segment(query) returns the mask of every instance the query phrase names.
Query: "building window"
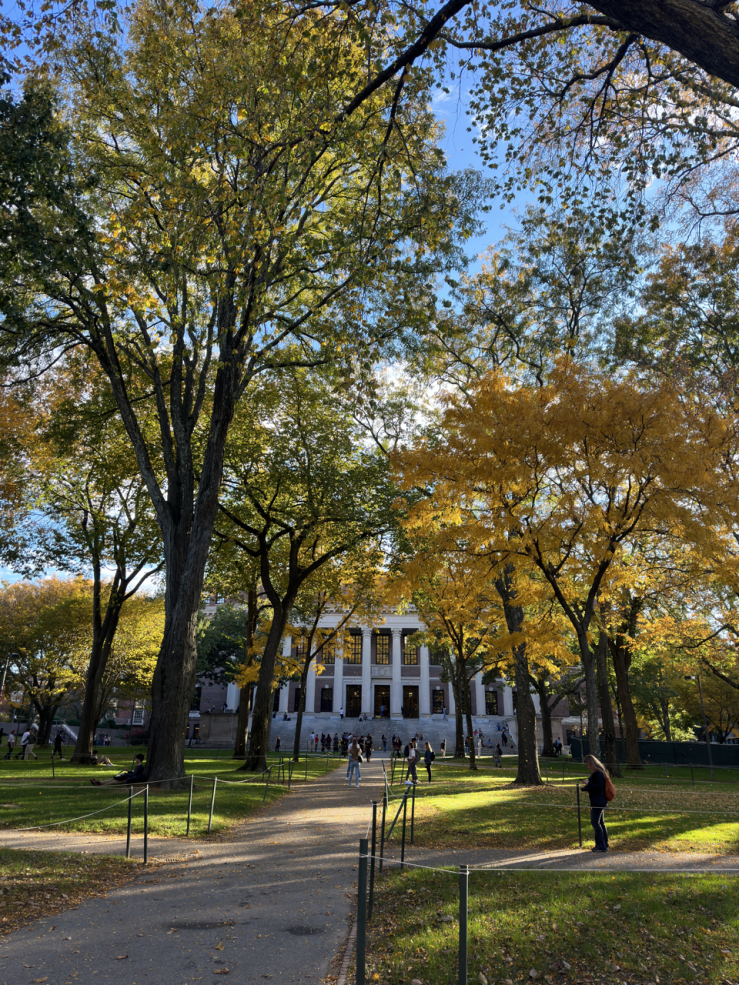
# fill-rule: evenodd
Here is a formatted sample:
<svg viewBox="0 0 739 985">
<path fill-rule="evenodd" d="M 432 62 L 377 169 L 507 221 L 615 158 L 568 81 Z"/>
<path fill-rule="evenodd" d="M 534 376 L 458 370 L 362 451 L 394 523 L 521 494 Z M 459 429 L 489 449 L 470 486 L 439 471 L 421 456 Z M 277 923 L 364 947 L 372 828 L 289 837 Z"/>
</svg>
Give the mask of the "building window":
<svg viewBox="0 0 739 985">
<path fill-rule="evenodd" d="M 144 709 L 134 709 L 132 715 L 132 725 L 144 725 Z"/>
<path fill-rule="evenodd" d="M 333 687 L 325 686 L 321 688 L 320 701 L 320 712 L 333 712 Z"/>
<path fill-rule="evenodd" d="M 294 658 L 300 660 L 304 660 L 306 653 L 306 642 L 303 637 L 299 637 L 296 642 L 294 646 Z"/>
<path fill-rule="evenodd" d="M 376 663 L 379 665 L 386 665 L 390 664 L 390 640 L 391 638 L 389 634 L 376 634 Z"/>
<path fill-rule="evenodd" d="M 344 660 L 345 664 L 361 664 L 362 660 L 362 634 L 352 634 L 351 639 L 351 645 L 348 654 L 345 651 Z"/>
<path fill-rule="evenodd" d="M 195 689 L 192 702 L 189 710 L 199 711 L 200 707 L 201 700 L 202 694 L 202 686 L 198 685 Z"/>
<path fill-rule="evenodd" d="M 335 645 L 333 641 L 321 647 L 318 654 L 318 662 L 327 665 L 335 665 Z"/>
<path fill-rule="evenodd" d="M 498 715 L 498 693 L 494 690 L 485 690 L 485 713 L 488 715 Z"/>
<path fill-rule="evenodd" d="M 420 646 L 412 646 L 407 643 L 405 635 L 402 637 L 403 657 L 402 661 L 404 665 L 419 665 Z"/>
<path fill-rule="evenodd" d="M 442 714 L 445 705 L 444 692 L 440 687 L 433 690 L 433 707 L 432 705 L 433 714 Z"/>
<path fill-rule="evenodd" d="M 431 665 L 438 666 L 442 664 L 442 658 L 445 652 L 443 647 L 437 644 L 429 646 L 429 661 Z"/>
<path fill-rule="evenodd" d="M 295 689 L 293 701 L 293 712 L 298 712 L 300 708 L 301 692 L 301 686 L 297 685 Z"/>
</svg>

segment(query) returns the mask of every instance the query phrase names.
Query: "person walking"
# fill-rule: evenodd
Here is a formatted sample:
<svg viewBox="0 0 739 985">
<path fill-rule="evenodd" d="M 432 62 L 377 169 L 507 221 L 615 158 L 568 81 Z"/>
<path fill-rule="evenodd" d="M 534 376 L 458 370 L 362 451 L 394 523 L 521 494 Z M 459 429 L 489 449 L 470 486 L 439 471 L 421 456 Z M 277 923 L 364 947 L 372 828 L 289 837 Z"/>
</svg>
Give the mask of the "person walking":
<svg viewBox="0 0 739 985">
<path fill-rule="evenodd" d="M 411 739 L 407 748 L 407 761 L 408 765 L 405 783 L 406 785 L 415 784 L 417 783 L 417 760 L 418 756 L 415 744 L 415 739 Z"/>
<path fill-rule="evenodd" d="M 15 731 L 11 731 L 8 737 L 7 744 L 8 742 L 8 751 L 4 758 L 7 759 L 11 759 L 16 739 L 16 735 Z"/>
<path fill-rule="evenodd" d="M 275 742 L 275 751 L 279 753 L 280 752 L 281 744 L 281 740 L 279 736 L 277 736 Z"/>
<path fill-rule="evenodd" d="M 35 760 L 39 759 L 33 751 L 37 737 L 36 729 L 32 727 L 26 743 L 23 759 L 26 760 L 32 756 Z"/>
<path fill-rule="evenodd" d="M 347 775 L 348 786 L 351 788 L 352 776 L 356 774 L 356 787 L 358 788 L 360 781 L 360 773 L 361 751 L 358 743 L 355 737 L 349 750 L 349 761 Z"/>
<path fill-rule="evenodd" d="M 445 759 L 446 757 L 446 739 L 443 739 L 440 745 L 440 750 L 442 754 L 442 758 Z"/>
<path fill-rule="evenodd" d="M 382 732 L 381 739 L 383 752 L 387 751 L 387 739 L 386 735 Z"/>
<path fill-rule="evenodd" d="M 494 755 L 494 763 L 497 768 L 502 768 L 502 752 L 501 748 L 500 743 L 496 743 Z"/>
<path fill-rule="evenodd" d="M 428 776 L 428 783 L 431 783 L 431 767 L 435 758 L 435 754 L 432 749 L 430 744 L 427 740 L 425 743 L 424 759 L 424 763 Z"/>
<path fill-rule="evenodd" d="M 367 764 L 371 761 L 371 756 L 373 749 L 373 738 L 371 734 L 368 734 L 365 740 L 364 746 Z"/>
<path fill-rule="evenodd" d="M 55 737 L 54 748 L 53 753 L 61 759 L 63 759 L 62 744 L 63 746 L 63 734 L 60 728 L 57 733 Z"/>
<path fill-rule="evenodd" d="M 608 834 L 604 818 L 604 812 L 608 802 L 606 795 L 606 782 L 610 780 L 608 772 L 603 764 L 595 757 L 591 755 L 586 755 L 583 762 L 591 771 L 588 781 L 581 789 L 589 794 L 591 823 L 594 830 L 595 846 L 591 851 L 604 853 L 609 851 Z"/>
</svg>

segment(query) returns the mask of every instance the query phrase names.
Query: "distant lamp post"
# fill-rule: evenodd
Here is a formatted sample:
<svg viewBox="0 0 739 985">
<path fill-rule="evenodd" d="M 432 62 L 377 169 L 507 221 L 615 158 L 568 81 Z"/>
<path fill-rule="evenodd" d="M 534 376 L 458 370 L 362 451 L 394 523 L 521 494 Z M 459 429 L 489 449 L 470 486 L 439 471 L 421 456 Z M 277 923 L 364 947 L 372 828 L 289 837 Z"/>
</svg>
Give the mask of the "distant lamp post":
<svg viewBox="0 0 739 985">
<path fill-rule="evenodd" d="M 19 654 L 15 653 L 8 653 L 7 655 L 0 685 L 0 704 L 4 699 L 6 678 L 9 665 L 11 658 L 19 659 Z"/>
<path fill-rule="evenodd" d="M 714 771 L 712 759 L 711 745 L 710 741 L 701 684 L 700 674 L 695 675 L 685 675 L 685 680 L 695 680 L 698 686 L 704 727 L 704 731 L 708 754 L 708 758 L 711 771 L 711 776 L 714 780 Z"/>
</svg>

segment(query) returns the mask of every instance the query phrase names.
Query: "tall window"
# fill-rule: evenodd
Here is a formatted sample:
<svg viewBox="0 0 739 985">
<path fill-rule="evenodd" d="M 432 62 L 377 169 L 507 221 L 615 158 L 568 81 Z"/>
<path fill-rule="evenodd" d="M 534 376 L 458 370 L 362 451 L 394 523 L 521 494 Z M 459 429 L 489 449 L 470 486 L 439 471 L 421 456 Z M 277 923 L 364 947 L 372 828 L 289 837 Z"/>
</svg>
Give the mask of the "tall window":
<svg viewBox="0 0 739 985">
<path fill-rule="evenodd" d="M 376 664 L 387 665 L 390 663 L 390 641 L 391 637 L 387 634 L 378 634 L 376 636 Z"/>
<path fill-rule="evenodd" d="M 335 665 L 335 645 L 333 641 L 323 645 L 320 650 L 318 656 L 318 662 L 327 665 Z"/>
<path fill-rule="evenodd" d="M 445 652 L 444 648 L 438 644 L 433 644 L 429 646 L 429 660 L 430 664 L 436 666 L 441 665 L 443 656 Z"/>
<path fill-rule="evenodd" d="M 406 637 L 403 637 L 403 665 L 419 665 L 420 647 L 418 646 L 412 646 L 408 644 Z"/>
<path fill-rule="evenodd" d="M 362 633 L 357 634 L 352 634 L 351 639 L 351 645 L 348 654 L 345 651 L 344 658 L 344 662 L 347 664 L 361 664 L 362 660 Z"/>
<path fill-rule="evenodd" d="M 304 660 L 306 653 L 306 640 L 302 637 L 298 637 L 294 644 L 294 657 L 299 660 Z"/>
</svg>

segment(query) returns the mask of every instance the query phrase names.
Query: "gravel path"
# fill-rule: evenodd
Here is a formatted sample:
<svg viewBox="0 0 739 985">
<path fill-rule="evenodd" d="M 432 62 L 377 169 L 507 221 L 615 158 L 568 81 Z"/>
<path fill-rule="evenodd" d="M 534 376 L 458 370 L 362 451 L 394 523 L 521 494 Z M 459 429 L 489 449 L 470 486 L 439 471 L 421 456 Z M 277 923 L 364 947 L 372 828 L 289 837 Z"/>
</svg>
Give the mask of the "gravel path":
<svg viewBox="0 0 739 985">
<path fill-rule="evenodd" d="M 113 985 L 181 985 L 231 973 L 240 984 L 272 979 L 283 982 L 314 982 L 328 973 L 331 962 L 346 940 L 355 889 L 358 839 L 366 834 L 371 800 L 382 796 L 382 773 L 378 760 L 363 766 L 361 788 L 346 788 L 343 766 L 274 803 L 232 831 L 229 837 L 208 842 L 150 838 L 150 856 L 175 860 L 165 866 L 140 870 L 133 882 L 71 910 L 42 920 L 3 938 L 0 944 L 0 985 L 29 985 L 40 980 L 46 985 L 91 985 L 105 981 Z M 437 852 L 409 848 L 405 859 L 411 863 L 431 865 L 467 864 L 509 869 L 695 871 L 739 873 L 739 857 L 677 854 L 659 852 L 594 854 L 586 849 L 548 853 L 464 850 Z M 122 854 L 124 839 L 60 833 L 18 833 L 11 830 L 0 833 L 0 846 Z M 400 848 L 395 835 L 387 855 L 397 859 Z M 134 856 L 141 857 L 141 838 L 133 841 Z"/>
</svg>

